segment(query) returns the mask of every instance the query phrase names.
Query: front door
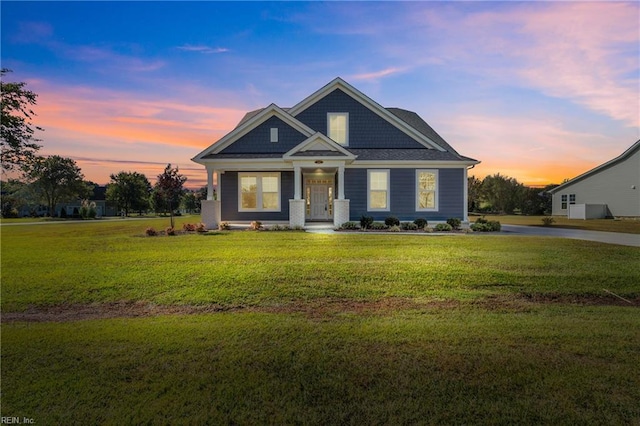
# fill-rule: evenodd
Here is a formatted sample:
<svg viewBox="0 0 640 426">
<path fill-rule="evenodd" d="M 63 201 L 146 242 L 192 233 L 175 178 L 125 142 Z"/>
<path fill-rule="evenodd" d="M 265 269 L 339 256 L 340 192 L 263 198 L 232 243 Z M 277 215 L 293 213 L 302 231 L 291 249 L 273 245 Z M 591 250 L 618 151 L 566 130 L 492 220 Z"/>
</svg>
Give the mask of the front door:
<svg viewBox="0 0 640 426">
<path fill-rule="evenodd" d="M 309 185 L 310 199 L 310 220 L 329 220 L 332 216 L 332 186 L 324 184 L 315 184 Z"/>
</svg>

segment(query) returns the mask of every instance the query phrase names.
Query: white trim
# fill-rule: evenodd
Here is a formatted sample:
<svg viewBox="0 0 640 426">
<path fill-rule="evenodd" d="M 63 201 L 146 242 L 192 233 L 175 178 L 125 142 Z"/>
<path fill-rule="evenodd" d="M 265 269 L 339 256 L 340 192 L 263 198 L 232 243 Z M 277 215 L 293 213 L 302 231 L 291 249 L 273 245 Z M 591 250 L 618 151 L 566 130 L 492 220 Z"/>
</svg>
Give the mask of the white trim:
<svg viewBox="0 0 640 426">
<path fill-rule="evenodd" d="M 282 190 L 281 183 L 281 173 L 277 172 L 239 172 L 237 178 L 238 204 L 238 212 L 281 212 L 281 207 Z M 273 209 L 266 209 L 262 207 L 263 196 L 262 181 L 262 177 L 277 177 L 277 208 Z M 242 186 L 241 181 L 242 177 L 256 177 L 256 208 L 242 208 Z"/>
<path fill-rule="evenodd" d="M 345 147 L 349 146 L 349 112 L 327 112 L 327 128 L 326 134 L 331 140 L 340 145 Z M 331 120 L 331 116 L 341 117 L 340 116 L 345 117 L 345 140 L 344 144 L 341 143 L 332 139 L 330 135 L 331 133 L 331 129 L 330 124 Z"/>
<path fill-rule="evenodd" d="M 339 77 L 337 77 L 329 83 L 300 102 L 287 111 L 293 118 L 330 93 L 334 90 L 338 88 L 362 104 L 376 114 L 399 129 L 412 138 L 426 147 L 440 151 L 445 151 L 447 150 L 400 119 L 373 100 L 355 88 Z"/>
<path fill-rule="evenodd" d="M 416 169 L 415 174 L 415 208 L 416 212 L 432 212 L 439 211 L 439 171 L 436 169 Z M 434 208 L 419 208 L 419 195 L 420 191 L 419 186 L 419 176 L 421 172 L 433 173 L 435 176 L 434 204 Z M 466 171 L 466 167 L 464 170 Z M 466 210 L 466 204 L 465 207 Z"/>
<path fill-rule="evenodd" d="M 367 211 L 377 212 L 382 211 L 390 211 L 390 194 L 391 190 L 390 185 L 390 169 L 368 169 L 367 172 Z M 386 208 L 371 208 L 371 199 L 370 195 L 372 190 L 371 189 L 371 173 L 375 172 L 382 172 L 386 173 L 386 187 L 387 185 L 386 194 Z"/>
<path fill-rule="evenodd" d="M 356 156 L 339 144 L 320 132 L 316 132 L 310 137 L 293 148 L 284 154 L 282 158 L 286 161 L 296 161 L 305 160 L 312 161 L 320 159 L 327 161 L 338 160 L 347 161 L 351 162 L 357 158 Z M 331 152 L 338 152 L 344 155 L 343 157 L 325 156 L 327 157 L 309 156 L 293 156 L 297 153 L 305 152 L 307 148 L 315 145 L 320 145 L 326 148 L 326 151 Z"/>
</svg>

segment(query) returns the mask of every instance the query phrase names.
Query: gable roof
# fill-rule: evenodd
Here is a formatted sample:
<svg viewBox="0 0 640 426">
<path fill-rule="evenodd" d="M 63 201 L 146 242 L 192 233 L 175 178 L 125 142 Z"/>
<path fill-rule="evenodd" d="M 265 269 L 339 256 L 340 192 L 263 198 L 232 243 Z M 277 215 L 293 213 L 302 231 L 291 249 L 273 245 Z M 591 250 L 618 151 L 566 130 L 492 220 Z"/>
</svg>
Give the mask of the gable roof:
<svg viewBox="0 0 640 426">
<path fill-rule="evenodd" d="M 632 155 L 637 151 L 640 150 L 640 139 L 631 146 L 631 147 L 624 151 L 621 155 L 590 170 L 550 190 L 549 189 L 549 193 L 555 193 L 569 186 L 593 175 L 594 175 L 603 170 L 613 166 L 625 160 Z"/>
<path fill-rule="evenodd" d="M 273 116 L 276 116 L 296 130 L 308 137 L 316 132 L 290 115 L 281 108 L 273 103 L 265 108 L 247 113 L 234 130 L 195 156 L 192 161 L 197 162 L 207 156 L 218 153 L 230 145 L 238 139 L 252 130 L 257 126 Z"/>
<path fill-rule="evenodd" d="M 288 110 L 288 113 L 295 117 L 302 112 L 335 90 L 339 89 L 356 100 L 376 114 L 408 135 L 420 143 L 427 148 L 443 151 L 447 150 L 425 134 L 419 131 L 359 91 L 339 77 L 337 77 L 329 83 L 306 98 Z"/>
<path fill-rule="evenodd" d="M 302 160 L 308 158 L 316 159 L 319 157 L 327 157 L 347 159 L 353 161 L 356 157 L 353 153 L 335 142 L 325 135 L 317 131 L 316 133 L 283 155 L 283 159 L 288 160 Z"/>
</svg>

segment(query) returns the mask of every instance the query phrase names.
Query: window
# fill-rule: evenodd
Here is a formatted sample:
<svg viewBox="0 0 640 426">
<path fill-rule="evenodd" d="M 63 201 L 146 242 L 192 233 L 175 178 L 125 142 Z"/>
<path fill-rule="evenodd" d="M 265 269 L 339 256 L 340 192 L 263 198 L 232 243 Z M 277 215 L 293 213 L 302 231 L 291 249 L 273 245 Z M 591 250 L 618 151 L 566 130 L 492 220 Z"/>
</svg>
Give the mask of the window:
<svg viewBox="0 0 640 426">
<path fill-rule="evenodd" d="M 368 211 L 386 211 L 390 210 L 389 205 L 389 197 L 390 193 L 389 188 L 389 179 L 390 175 L 389 170 L 368 170 Z"/>
<path fill-rule="evenodd" d="M 567 209 L 567 196 L 568 195 L 565 194 L 561 195 L 561 209 Z"/>
<path fill-rule="evenodd" d="M 280 173 L 239 173 L 239 211 L 280 211 Z"/>
<path fill-rule="evenodd" d="M 438 170 L 416 170 L 416 211 L 436 211 L 438 208 Z"/>
<path fill-rule="evenodd" d="M 576 204 L 576 195 L 574 194 L 569 194 L 569 204 Z"/>
<path fill-rule="evenodd" d="M 270 142 L 275 143 L 273 142 L 278 142 L 278 128 L 271 128 L 270 131 Z"/>
<path fill-rule="evenodd" d="M 348 113 L 327 113 L 327 135 L 333 140 L 341 145 L 348 146 L 348 121 L 349 116 Z"/>
</svg>

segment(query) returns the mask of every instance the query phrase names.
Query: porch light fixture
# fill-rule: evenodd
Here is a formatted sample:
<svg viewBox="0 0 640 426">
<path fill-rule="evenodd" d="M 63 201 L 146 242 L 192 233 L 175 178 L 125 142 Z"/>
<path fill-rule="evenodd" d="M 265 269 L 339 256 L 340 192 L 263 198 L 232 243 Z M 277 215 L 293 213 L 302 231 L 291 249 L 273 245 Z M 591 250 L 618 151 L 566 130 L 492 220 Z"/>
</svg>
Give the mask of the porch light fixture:
<svg viewBox="0 0 640 426">
<path fill-rule="evenodd" d="M 323 160 L 317 160 L 316 159 L 315 164 L 323 164 Z"/>
</svg>

